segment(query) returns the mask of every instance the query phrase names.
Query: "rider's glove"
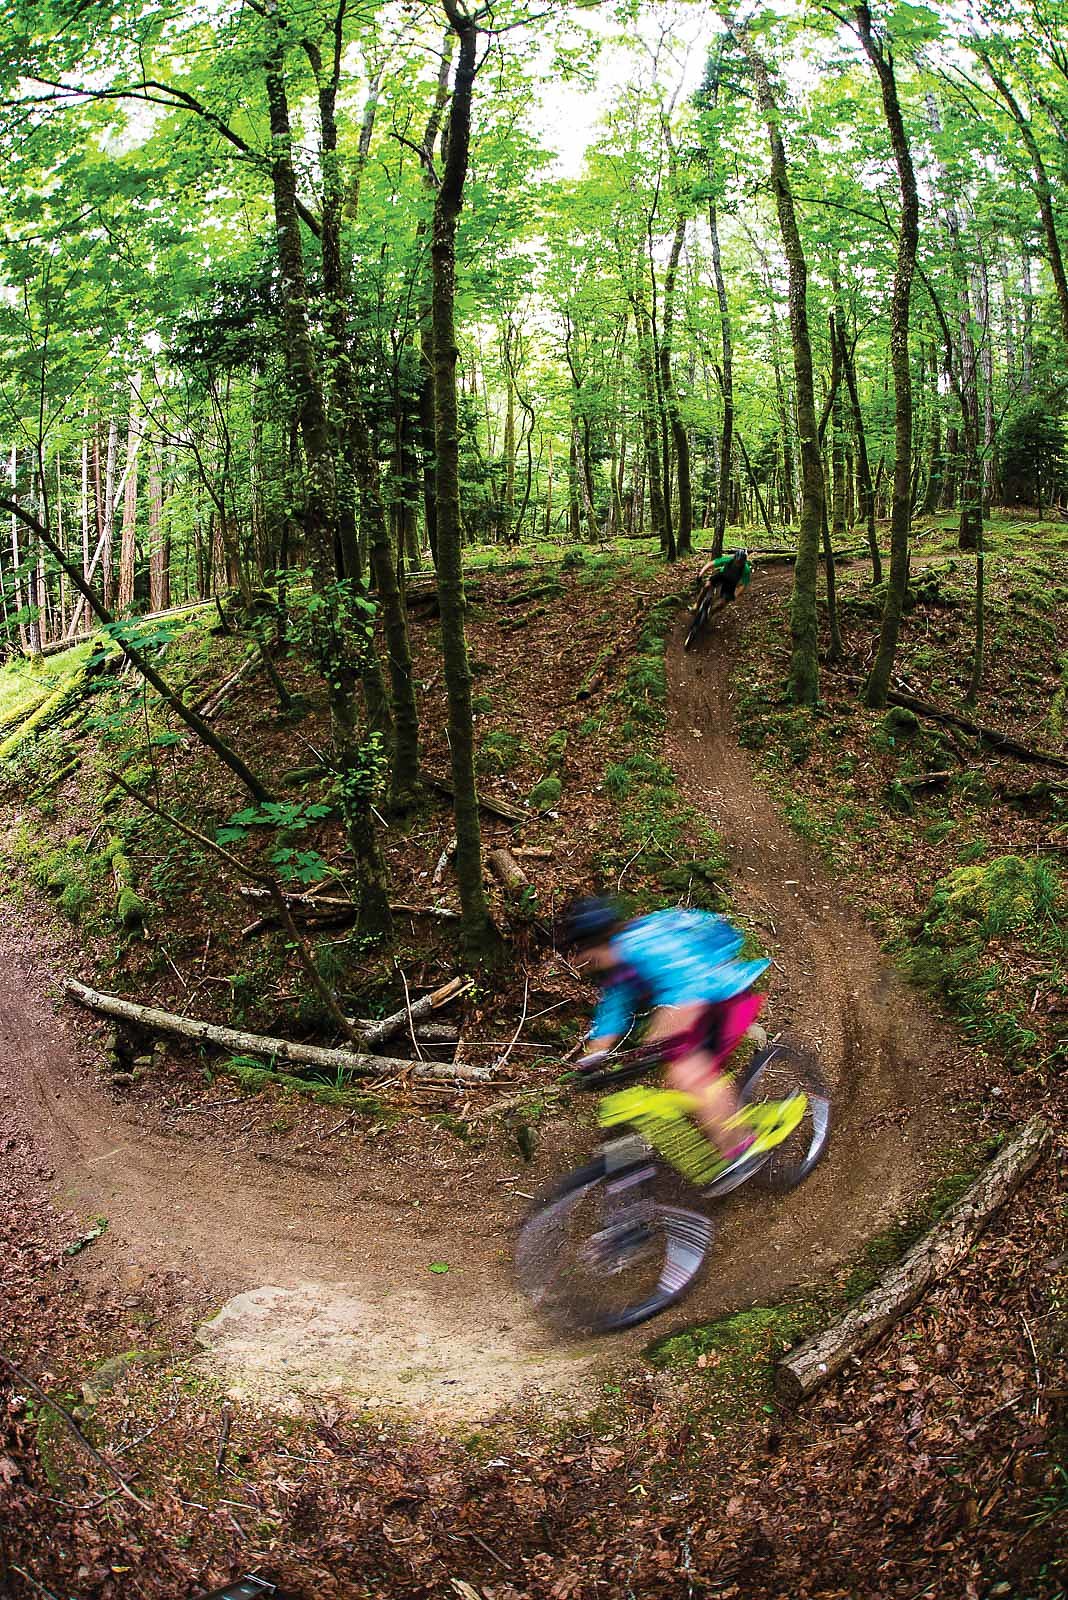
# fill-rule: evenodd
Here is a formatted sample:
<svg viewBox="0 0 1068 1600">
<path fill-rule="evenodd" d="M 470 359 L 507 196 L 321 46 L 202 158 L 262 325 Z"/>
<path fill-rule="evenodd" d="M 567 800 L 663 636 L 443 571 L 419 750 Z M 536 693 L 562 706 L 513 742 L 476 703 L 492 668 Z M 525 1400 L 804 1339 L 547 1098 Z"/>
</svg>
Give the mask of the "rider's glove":
<svg viewBox="0 0 1068 1600">
<path fill-rule="evenodd" d="M 606 1050 L 600 1050 L 580 1058 L 576 1065 L 576 1071 L 585 1074 L 592 1074 L 603 1069 L 609 1057 L 610 1052 Z"/>
</svg>

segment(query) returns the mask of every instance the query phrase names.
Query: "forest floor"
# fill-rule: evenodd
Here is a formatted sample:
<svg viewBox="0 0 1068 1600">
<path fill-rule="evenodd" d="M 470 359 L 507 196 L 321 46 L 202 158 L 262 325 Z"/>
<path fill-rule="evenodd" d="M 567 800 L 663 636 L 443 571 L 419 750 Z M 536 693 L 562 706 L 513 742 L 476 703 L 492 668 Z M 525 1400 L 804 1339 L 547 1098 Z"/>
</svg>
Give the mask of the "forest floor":
<svg viewBox="0 0 1068 1600">
<path fill-rule="evenodd" d="M 1057 1594 L 1052 1556 L 1064 1507 L 1050 1452 L 1056 1445 L 1064 1162 L 1052 1164 L 992 1229 L 954 1279 L 858 1370 L 798 1416 L 777 1412 L 767 1384 L 768 1359 L 866 1281 L 963 1183 L 986 1145 L 1034 1105 L 1049 1100 L 1059 1012 L 1052 950 L 1029 953 L 1028 981 L 1039 973 L 1037 1044 L 1023 1062 L 989 1038 L 967 1047 L 892 970 L 870 931 L 905 922 L 886 883 L 911 859 L 899 829 L 934 825 L 886 805 L 896 743 L 880 748 L 870 799 L 895 866 L 861 831 L 854 858 L 844 824 L 820 834 L 817 805 L 831 805 L 829 774 L 851 751 L 863 773 L 867 746 L 887 729 L 843 695 L 801 761 L 794 716 L 776 704 L 784 580 L 761 577 L 714 638 L 686 657 L 666 599 L 678 579 L 639 557 L 551 574 L 561 592 L 519 601 L 543 580 L 522 569 L 486 574 L 470 632 L 481 663 L 483 766 L 521 797 L 548 769 L 563 774 L 546 814 L 534 812 L 512 843 L 537 884 L 538 901 L 513 918 L 518 974 L 481 997 L 464 1028 L 499 1041 L 464 1058 L 498 1058 L 515 1028 L 524 992 L 538 1049 L 508 1066 L 519 1085 L 541 1090 L 524 1117 L 534 1158 L 522 1162 L 515 1123 L 476 1116 L 500 1089 L 451 1099 L 446 1110 L 386 1093 L 339 1120 L 336 1105 L 229 1076 L 187 1053 L 160 1052 L 137 1084 L 110 1088 L 100 1076 L 100 1028 L 49 998 L 66 962 L 144 998 L 227 1015 L 236 996 L 254 1023 L 274 1022 L 293 981 L 270 970 L 276 1012 L 265 1014 L 263 966 L 251 972 L 239 938 L 249 911 L 212 887 L 172 839 L 141 840 L 144 856 L 166 848 L 166 873 L 152 878 L 154 942 L 117 941 L 108 919 L 84 901 L 77 933 L 42 912 L 38 896 L 9 904 L 0 925 L 7 1281 L 15 1355 L 56 1395 L 81 1393 L 83 1425 L 152 1505 L 140 1511 L 65 1441 L 55 1411 L 9 1396 L 0 1489 L 24 1515 L 0 1546 L 13 1595 L 76 1587 L 80 1598 L 133 1592 L 176 1598 L 258 1563 L 290 1594 L 436 1596 L 468 1592 L 489 1600 L 606 1594 Z M 652 1344 L 555 1345 L 530 1321 L 509 1285 L 509 1239 L 528 1193 L 589 1144 L 588 1109 L 554 1099 L 552 1057 L 571 1040 L 583 995 L 542 932 L 555 900 L 609 872 L 643 899 L 674 869 L 674 888 L 714 903 L 728 879 L 735 911 L 775 958 L 768 1017 L 818 1048 L 835 1087 L 837 1135 L 832 1158 L 799 1196 L 724 1208 L 713 1273 Z M 45 884 L 61 900 L 73 883 L 93 887 L 80 793 L 69 781 L 41 819 L 52 833 Z M 399 897 L 426 896 L 448 818 L 430 810 L 405 823 L 391 847 Z M 410 946 L 408 979 L 429 986 L 451 968 L 447 940 Z M 269 706 L 246 700 L 232 715 L 264 742 L 281 737 Z M 910 916 L 954 858 L 936 850 L 920 859 Z M 195 1335 L 224 1301 L 208 1361 Z M 31 865 L 24 811 L 7 848 Z M 868 641 L 859 570 L 854 661 Z M 627 662 L 576 702 L 575 693 L 610 660 Z M 428 708 L 434 689 L 430 628 L 422 628 Z M 236 1388 L 228 1439 L 217 1464 L 227 1388 Z M 1000 928 L 1001 947 L 1027 945 L 1027 929 Z M 1004 843 L 987 812 L 984 860 Z M 554 734 L 568 734 L 563 761 L 546 758 Z M 857 1588 L 858 1551 L 873 1582 Z"/>
</svg>

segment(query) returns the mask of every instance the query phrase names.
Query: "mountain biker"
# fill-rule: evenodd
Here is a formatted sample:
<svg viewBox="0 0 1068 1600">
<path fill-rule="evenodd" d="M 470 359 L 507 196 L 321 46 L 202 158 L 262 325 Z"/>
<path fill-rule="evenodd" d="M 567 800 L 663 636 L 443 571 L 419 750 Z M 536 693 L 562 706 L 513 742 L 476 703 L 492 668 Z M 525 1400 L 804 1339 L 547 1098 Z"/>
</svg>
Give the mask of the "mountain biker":
<svg viewBox="0 0 1068 1600">
<path fill-rule="evenodd" d="M 699 570 L 698 577 L 702 582 L 713 581 L 723 597 L 725 603 L 734 602 L 738 585 L 747 586 L 751 580 L 752 568 L 747 549 L 741 548 L 712 559 Z"/>
<path fill-rule="evenodd" d="M 736 960 L 744 936 L 723 916 L 677 907 L 626 921 L 618 904 L 609 897 L 591 897 L 576 902 L 565 915 L 564 939 L 578 968 L 592 972 L 603 989 L 587 1038 L 587 1053 L 577 1065 L 586 1072 L 602 1069 L 608 1052 L 630 1028 L 639 1009 L 653 1008 L 645 1039 L 647 1043 L 663 1042 L 669 1086 L 698 1099 L 697 1116 L 730 1168 L 744 1161 L 752 1136 L 740 1140 L 732 1121 L 739 1109 L 731 1081 L 719 1070 L 761 1008 L 764 998 L 748 992 L 770 962 Z"/>
</svg>

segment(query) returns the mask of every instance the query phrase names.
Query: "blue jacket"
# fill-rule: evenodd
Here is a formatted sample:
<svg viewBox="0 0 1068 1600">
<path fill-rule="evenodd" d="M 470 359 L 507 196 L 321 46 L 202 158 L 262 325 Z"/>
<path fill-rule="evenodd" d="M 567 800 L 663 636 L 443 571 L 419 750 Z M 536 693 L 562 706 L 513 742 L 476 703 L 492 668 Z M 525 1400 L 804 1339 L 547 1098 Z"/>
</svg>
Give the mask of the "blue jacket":
<svg viewBox="0 0 1068 1600">
<path fill-rule="evenodd" d="M 627 924 L 610 942 L 620 964 L 604 978 L 604 990 L 592 1022 L 589 1038 L 618 1037 L 628 1031 L 638 1010 L 724 1001 L 746 991 L 771 964 L 766 960 L 742 962 L 735 959 L 745 936 L 722 916 L 694 910 L 672 909 L 652 913 Z"/>
</svg>

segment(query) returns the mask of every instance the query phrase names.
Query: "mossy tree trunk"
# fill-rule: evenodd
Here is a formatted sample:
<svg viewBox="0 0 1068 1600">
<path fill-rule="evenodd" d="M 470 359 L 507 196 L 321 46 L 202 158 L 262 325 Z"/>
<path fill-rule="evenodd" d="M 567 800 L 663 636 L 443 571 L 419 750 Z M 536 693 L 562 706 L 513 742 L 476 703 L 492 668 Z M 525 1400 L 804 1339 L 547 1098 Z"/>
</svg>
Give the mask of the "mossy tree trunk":
<svg viewBox="0 0 1068 1600">
<path fill-rule="evenodd" d="M 475 778 L 470 672 L 464 622 L 465 600 L 462 572 L 462 530 L 459 479 L 459 434 L 456 371 L 458 355 L 455 325 L 455 240 L 468 166 L 478 27 L 458 0 L 444 0 L 445 13 L 458 41 L 458 57 L 448 121 L 445 165 L 435 202 L 432 238 L 433 297 L 432 310 L 438 585 L 457 843 L 456 866 L 462 908 L 462 937 L 469 956 L 482 961 L 492 956 L 498 943 L 484 893 L 481 833 Z"/>
<path fill-rule="evenodd" d="M 678 524 L 676 538 L 677 553 L 684 556 L 692 551 L 693 510 L 690 448 L 688 435 L 682 421 L 672 365 L 675 293 L 678 268 L 685 239 L 687 215 L 680 211 L 676 224 L 664 287 L 663 329 L 660 352 L 661 385 L 674 448 L 675 466 L 678 488 Z"/>
<path fill-rule="evenodd" d="M 849 396 L 857 458 L 857 471 L 867 539 L 872 562 L 872 582 L 879 585 L 882 581 L 882 565 L 877 533 L 875 495 L 867 449 L 867 442 L 857 383 L 854 355 L 846 335 L 844 314 L 839 306 L 834 317 L 834 336 L 837 341 L 842 370 Z"/>
</svg>

